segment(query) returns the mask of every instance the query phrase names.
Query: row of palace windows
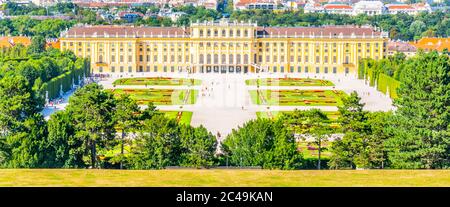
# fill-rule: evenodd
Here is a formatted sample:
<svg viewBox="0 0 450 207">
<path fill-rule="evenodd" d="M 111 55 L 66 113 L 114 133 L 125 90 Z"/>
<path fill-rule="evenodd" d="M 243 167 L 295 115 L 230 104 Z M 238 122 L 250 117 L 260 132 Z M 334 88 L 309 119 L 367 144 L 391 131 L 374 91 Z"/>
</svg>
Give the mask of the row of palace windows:
<svg viewBox="0 0 450 207">
<path fill-rule="evenodd" d="M 290 66 L 289 71 L 289 72 L 293 73 L 295 72 L 300 73 L 304 72 L 305 73 L 312 73 L 312 72 L 308 66 L 304 66 L 302 72 L 302 66 L 296 66 L 298 67 Z M 331 73 L 336 74 L 337 72 L 337 67 L 333 67 L 331 68 L 327 67 L 323 67 L 323 68 L 322 72 L 326 74 Z M 274 72 L 286 72 L 285 69 L 285 67 L 283 66 L 277 67 L 279 66 L 273 66 L 271 71 Z M 321 68 L 319 67 L 315 67 L 315 73 L 318 74 L 321 72 Z M 349 68 L 345 68 L 344 71 L 347 75 L 349 72 Z"/>
<path fill-rule="evenodd" d="M 205 64 L 203 63 L 210 64 L 219 64 L 219 55 L 217 54 L 212 55 L 207 53 L 205 62 L 205 55 L 201 54 L 199 56 L 199 64 Z M 241 56 L 242 56 L 243 62 L 244 64 L 248 64 L 249 60 L 249 56 L 248 54 L 240 55 L 241 54 L 232 55 L 234 54 L 229 54 L 228 57 L 229 64 L 233 64 L 234 63 L 234 59 L 236 59 L 236 64 L 241 64 Z M 221 57 L 221 62 L 222 64 L 226 63 L 226 56 L 228 55 L 222 54 Z M 233 57 L 237 56 L 236 57 L 236 58 Z"/>
<path fill-rule="evenodd" d="M 302 66 L 298 66 L 296 67 L 292 66 L 289 68 L 289 72 L 293 73 L 295 72 L 300 73 L 304 72 L 305 73 L 312 73 L 312 72 L 308 66 L 304 66 L 302 71 Z M 322 72 L 326 74 L 331 73 L 336 74 L 337 72 L 337 68 L 335 67 L 330 68 L 328 67 L 323 67 Z M 271 71 L 274 72 L 287 72 L 284 66 L 273 66 Z M 146 66 L 144 71 L 144 66 L 139 66 L 138 70 L 135 72 L 151 72 L 151 66 Z M 124 66 L 120 66 L 117 71 L 115 66 L 111 66 L 111 72 L 121 72 L 125 72 L 125 68 Z M 171 72 L 175 72 L 176 67 L 174 66 L 163 66 L 163 71 L 167 73 L 169 68 Z M 322 71 L 320 67 L 315 67 L 315 73 L 318 74 Z M 127 68 L 127 72 L 134 72 L 131 70 L 133 70 L 132 66 L 128 66 Z M 156 66 L 153 66 L 153 72 L 158 72 L 158 66 L 154 65 Z M 344 71 L 347 75 L 349 72 L 349 68 L 345 68 Z M 102 73 L 103 71 L 103 67 L 99 67 L 99 72 Z M 180 69 L 182 68 L 178 67 L 178 71 L 182 70 Z"/>
<path fill-rule="evenodd" d="M 226 30 L 224 29 L 220 31 L 220 37 L 250 37 L 250 35 L 252 32 L 252 30 L 250 29 L 236 29 L 235 33 L 233 29 Z M 219 30 L 215 29 L 214 30 L 208 29 L 199 29 L 199 36 L 202 37 L 219 37 Z"/>
<path fill-rule="evenodd" d="M 128 66 L 126 69 L 124 66 L 121 66 L 117 68 L 118 69 L 116 72 L 116 67 L 115 66 L 111 66 L 110 69 L 110 71 L 114 73 L 117 72 L 121 72 L 121 73 L 125 72 L 125 69 L 128 72 L 133 72 L 133 70 L 132 66 Z M 152 67 L 150 66 L 146 66 L 144 69 L 144 66 L 139 66 L 136 72 L 151 72 Z M 163 70 L 164 72 L 168 72 L 170 69 L 170 72 L 175 72 L 175 66 L 163 66 Z M 158 72 L 158 66 L 154 65 L 156 66 L 153 66 L 153 72 Z M 99 67 L 98 71 L 101 73 L 104 72 L 103 67 Z M 182 68 L 178 67 L 178 71 L 182 70 L 180 69 Z"/>
</svg>

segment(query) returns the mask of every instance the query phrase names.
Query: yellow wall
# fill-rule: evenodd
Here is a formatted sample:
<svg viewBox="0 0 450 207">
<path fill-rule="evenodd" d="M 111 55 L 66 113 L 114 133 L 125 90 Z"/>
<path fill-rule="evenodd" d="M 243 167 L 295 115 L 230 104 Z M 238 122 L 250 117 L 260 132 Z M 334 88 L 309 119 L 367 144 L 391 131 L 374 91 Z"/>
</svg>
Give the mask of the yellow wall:
<svg viewBox="0 0 450 207">
<path fill-rule="evenodd" d="M 155 72 L 155 70 L 159 72 L 176 72 L 180 70 L 189 70 L 193 72 L 206 72 L 209 67 L 212 73 L 216 67 L 226 66 L 228 71 L 228 66 L 240 66 L 242 73 L 246 67 L 249 73 L 262 69 L 266 71 L 290 73 L 292 68 L 295 73 L 304 73 L 307 66 L 309 73 L 315 74 L 318 67 L 319 73 L 324 74 L 328 68 L 328 73 L 345 73 L 346 69 L 351 73 L 357 73 L 358 59 L 369 57 L 375 59 L 382 59 L 386 53 L 385 46 L 387 39 L 383 38 L 345 38 L 271 37 L 255 37 L 256 25 L 248 24 L 219 26 L 215 25 L 193 24 L 191 28 L 191 37 L 183 38 L 164 37 L 152 38 L 61 38 L 61 50 L 72 50 L 77 56 L 90 57 L 93 73 L 102 73 Z"/>
</svg>

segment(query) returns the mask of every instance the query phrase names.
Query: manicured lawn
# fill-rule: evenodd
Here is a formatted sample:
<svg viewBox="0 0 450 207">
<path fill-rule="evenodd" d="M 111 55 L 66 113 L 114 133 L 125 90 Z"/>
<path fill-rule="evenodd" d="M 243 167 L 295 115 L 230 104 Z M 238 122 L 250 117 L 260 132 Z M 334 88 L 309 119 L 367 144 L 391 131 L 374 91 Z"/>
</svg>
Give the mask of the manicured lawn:
<svg viewBox="0 0 450 207">
<path fill-rule="evenodd" d="M 0 172 L 0 186 L 446 186 L 450 186 L 450 170 L 339 170 L 324 170 L 320 171 L 314 170 L 285 171 L 275 170 L 222 170 L 218 169 L 208 170 L 193 170 L 189 169 L 177 170 L 93 170 L 79 169 L 75 170 L 67 169 L 2 169 Z"/>
<path fill-rule="evenodd" d="M 179 123 L 186 124 L 190 125 L 193 113 L 194 112 L 186 111 L 182 111 L 181 117 L 179 121 Z M 173 119 L 177 119 L 178 111 L 160 111 L 163 113 L 169 118 Z"/>
<path fill-rule="evenodd" d="M 147 86 L 156 85 L 166 85 L 170 86 L 187 85 L 199 85 L 201 84 L 201 80 L 195 79 L 175 78 L 163 77 L 139 77 L 137 78 L 125 78 L 116 80 L 113 84 L 118 85 L 149 85 Z"/>
<path fill-rule="evenodd" d="M 156 105 L 177 105 L 184 104 L 184 99 L 188 90 L 161 89 L 108 89 L 118 96 L 122 94 L 129 94 L 131 98 L 135 99 L 140 105 L 145 105 L 152 101 Z M 193 104 L 196 102 L 198 91 L 191 89 L 189 93 L 187 104 Z"/>
<path fill-rule="evenodd" d="M 252 79 L 246 80 L 246 84 L 249 85 L 258 85 L 258 82 L 260 86 L 334 86 L 334 85 L 331 81 L 318 79 L 298 78 L 265 78 L 261 79 Z"/>
<path fill-rule="evenodd" d="M 339 112 L 337 111 L 324 111 L 324 112 L 328 117 L 329 119 L 333 120 L 337 120 L 339 116 Z M 288 114 L 293 112 L 291 111 L 271 111 L 272 116 L 276 119 L 277 118 L 281 116 L 283 114 Z M 256 112 L 257 117 L 260 118 L 270 118 L 268 112 L 262 111 L 260 112 Z"/>
<path fill-rule="evenodd" d="M 346 95 L 343 91 L 333 90 L 251 90 L 249 92 L 253 103 L 260 105 L 264 103 L 261 99 L 261 97 L 266 100 L 267 105 L 293 106 L 338 106 L 342 104 L 341 97 Z M 261 95 L 257 95 L 259 91 Z"/>
</svg>

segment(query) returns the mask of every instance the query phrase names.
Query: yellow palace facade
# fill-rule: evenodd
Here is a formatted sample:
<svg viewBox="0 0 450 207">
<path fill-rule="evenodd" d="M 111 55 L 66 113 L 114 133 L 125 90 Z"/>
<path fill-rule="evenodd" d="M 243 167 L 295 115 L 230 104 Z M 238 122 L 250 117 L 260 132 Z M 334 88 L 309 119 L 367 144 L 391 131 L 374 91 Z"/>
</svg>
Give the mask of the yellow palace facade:
<svg viewBox="0 0 450 207">
<path fill-rule="evenodd" d="M 256 73 L 263 72 L 286 73 L 325 74 L 342 74 L 357 73 L 358 60 L 367 57 L 375 59 L 380 59 L 386 56 L 387 33 L 368 27 L 345 26 L 301 27 L 261 27 L 251 22 L 231 22 L 223 21 L 217 22 L 201 22 L 193 23 L 188 27 L 145 27 L 123 26 L 76 26 L 61 33 L 60 44 L 62 50 L 71 50 L 78 56 L 90 58 L 93 73 L 102 74 L 115 74 L 165 72 L 218 73 Z"/>
</svg>

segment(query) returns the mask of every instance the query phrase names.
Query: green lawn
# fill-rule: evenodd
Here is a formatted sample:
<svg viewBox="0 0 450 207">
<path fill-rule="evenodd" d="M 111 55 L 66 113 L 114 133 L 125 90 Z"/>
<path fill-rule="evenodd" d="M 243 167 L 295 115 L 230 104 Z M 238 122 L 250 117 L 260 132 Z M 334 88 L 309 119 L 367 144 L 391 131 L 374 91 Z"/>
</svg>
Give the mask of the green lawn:
<svg viewBox="0 0 450 207">
<path fill-rule="evenodd" d="M 186 94 L 188 90 L 163 89 L 107 89 L 112 92 L 118 96 L 122 94 L 129 94 L 131 98 L 135 99 L 140 105 L 145 105 L 152 101 L 156 105 L 179 105 L 184 104 L 184 99 Z M 198 91 L 191 89 L 187 104 L 193 104 L 196 102 Z"/>
<path fill-rule="evenodd" d="M 186 124 L 190 125 L 193 113 L 194 112 L 186 111 L 182 111 L 182 113 L 181 117 L 179 121 L 179 123 Z M 176 119 L 178 114 L 178 111 L 160 111 L 163 112 L 168 118 L 172 119 Z"/>
<path fill-rule="evenodd" d="M 94 170 L 79 169 L 77 170 L 67 169 L 2 169 L 0 172 L 0 186 L 446 186 L 450 186 L 450 170 L 338 170 L 324 170 L 320 171 L 314 170 L 285 171 L 275 170 L 222 170 L 218 169 L 208 170 L 193 170 L 189 169 L 175 170 Z"/>
<path fill-rule="evenodd" d="M 258 82 L 260 86 L 334 86 L 334 85 L 331 81 L 318 79 L 300 78 L 265 78 L 261 79 L 252 79 L 246 80 L 246 84 L 249 85 L 258 85 Z"/>
<path fill-rule="evenodd" d="M 331 90 L 259 90 L 260 94 L 266 101 L 268 105 L 293 106 L 338 106 L 342 104 L 341 97 L 346 95 L 343 91 Z M 258 94 L 258 90 L 250 90 L 249 92 L 253 103 L 260 105 L 264 103 L 263 102 Z"/>
<path fill-rule="evenodd" d="M 149 85 L 147 86 L 156 85 L 166 85 L 170 86 L 187 85 L 199 85 L 201 84 L 201 80 L 195 79 L 175 78 L 163 77 L 139 77 L 137 78 L 125 78 L 116 80 L 113 84 L 116 85 Z"/>
<path fill-rule="evenodd" d="M 333 120 L 337 120 L 339 116 L 339 112 L 337 111 L 324 111 L 324 112 L 328 117 L 329 119 Z M 288 114 L 294 112 L 292 111 L 270 111 L 274 119 L 275 117 L 275 119 L 279 117 L 283 114 Z M 260 111 L 262 112 L 256 112 L 257 117 L 260 118 L 270 118 L 268 112 L 264 111 Z"/>
</svg>

